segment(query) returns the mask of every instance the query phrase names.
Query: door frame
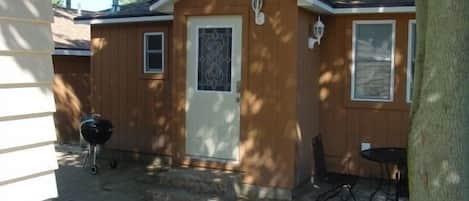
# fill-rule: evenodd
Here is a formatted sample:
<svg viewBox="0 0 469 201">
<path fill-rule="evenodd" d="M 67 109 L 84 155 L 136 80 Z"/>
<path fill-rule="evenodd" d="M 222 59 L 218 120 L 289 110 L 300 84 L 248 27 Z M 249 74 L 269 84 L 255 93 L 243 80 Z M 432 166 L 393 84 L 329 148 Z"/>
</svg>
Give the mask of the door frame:
<svg viewBox="0 0 469 201">
<path fill-rule="evenodd" d="M 187 138 L 190 136 L 188 126 L 193 124 L 188 116 L 189 111 L 187 106 L 193 104 L 187 94 L 189 89 L 192 88 L 194 94 L 192 96 L 200 100 L 200 95 L 206 94 L 211 97 L 220 95 L 229 98 L 224 101 L 230 101 L 234 97 L 239 100 L 234 104 L 225 102 L 230 109 L 235 109 L 237 114 L 234 130 L 231 134 L 237 142 L 233 145 L 233 150 L 227 150 L 228 153 L 237 150 L 237 155 L 232 159 L 213 156 L 205 156 L 201 153 L 194 153 L 190 154 L 186 151 L 184 156 L 191 160 L 196 159 L 206 161 L 214 161 L 222 163 L 239 164 L 241 159 L 241 100 L 240 102 L 241 94 L 242 73 L 243 71 L 242 65 L 243 59 L 243 18 L 239 15 L 217 15 L 215 16 L 194 16 L 188 17 L 187 26 L 186 57 L 186 101 L 185 144 L 185 149 L 188 149 Z M 206 90 L 199 90 L 197 86 L 199 82 L 198 76 L 199 62 L 195 61 L 199 59 L 200 42 L 199 38 L 201 28 L 226 28 L 231 29 L 232 34 L 231 41 L 231 50 L 229 54 L 231 58 L 230 67 L 230 91 Z M 192 111 L 190 117 L 198 116 Z M 192 18 L 194 25 L 188 25 Z M 218 116 L 214 119 L 223 119 L 223 116 Z M 240 38 L 242 43 L 235 43 Z M 194 61 L 194 64 L 187 63 L 187 61 Z M 190 40 L 191 45 L 190 48 L 187 44 Z M 197 105 L 194 106 L 188 106 L 197 108 Z M 213 117 L 207 120 L 214 120 Z M 190 67 L 195 69 L 188 70 Z M 196 41 L 191 41 L 193 38 Z M 239 28 L 242 30 L 235 30 Z M 190 134 L 195 135 L 195 133 Z"/>
<path fill-rule="evenodd" d="M 249 19 L 250 11 L 241 6 L 224 6 L 223 4 L 222 8 L 215 9 L 209 13 L 203 8 L 179 8 L 175 13 L 175 18 L 173 22 L 173 29 L 174 35 L 173 40 L 174 44 L 173 53 L 173 58 L 185 58 L 183 59 L 174 59 L 174 66 L 170 75 L 172 82 L 171 92 L 172 106 L 172 113 L 174 118 L 171 121 L 171 129 L 173 134 L 170 140 L 174 143 L 172 147 L 172 159 L 178 164 L 183 167 L 187 167 L 192 166 L 196 167 L 222 169 L 236 171 L 243 171 L 244 167 L 244 154 L 246 149 L 244 144 L 247 138 L 247 123 L 250 117 L 246 114 L 243 114 L 243 110 L 247 110 L 248 105 L 244 99 L 248 86 L 248 72 L 247 67 L 249 63 L 249 37 L 248 32 L 250 25 Z M 189 17 L 194 16 L 217 16 L 219 15 L 237 15 L 242 17 L 242 50 L 241 54 L 243 59 L 241 63 L 241 79 L 242 83 L 240 87 L 240 105 L 241 109 L 240 124 L 240 160 L 238 164 L 215 161 L 209 161 L 192 158 L 186 158 L 185 153 L 186 107 L 185 103 L 187 99 L 186 82 L 187 70 L 186 59 L 187 22 Z M 181 41 L 179 44 L 177 41 Z"/>
</svg>

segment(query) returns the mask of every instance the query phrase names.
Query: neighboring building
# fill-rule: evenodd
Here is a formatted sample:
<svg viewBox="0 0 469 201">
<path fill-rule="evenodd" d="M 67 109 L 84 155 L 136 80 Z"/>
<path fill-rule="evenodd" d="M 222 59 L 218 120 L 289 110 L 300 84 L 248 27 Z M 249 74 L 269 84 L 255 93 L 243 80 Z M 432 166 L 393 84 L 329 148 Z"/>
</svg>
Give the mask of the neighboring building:
<svg viewBox="0 0 469 201">
<path fill-rule="evenodd" d="M 374 147 L 405 147 L 409 122 L 408 115 L 411 75 L 413 40 L 415 12 L 414 2 L 410 0 L 346 1 L 324 0 L 264 0 L 262 11 L 265 15 L 265 24 L 257 25 L 250 0 L 178 0 L 150 0 L 146 2 L 124 6 L 118 12 L 75 18 L 76 23 L 91 24 L 92 43 L 91 76 L 92 110 L 115 123 L 114 135 L 108 146 L 115 149 L 172 156 L 176 165 L 233 170 L 243 172 L 243 181 L 248 188 L 255 186 L 260 196 L 291 198 L 293 189 L 310 178 L 313 173 L 312 137 L 320 133 L 324 141 L 328 170 L 370 176 L 377 174 L 366 170 L 372 165 L 359 157 L 360 143 L 369 142 Z M 319 14 L 325 26 L 325 32 L 321 42 L 311 49 L 307 46 Z"/>
<path fill-rule="evenodd" d="M 44 200 L 57 197 L 57 190 L 54 172 L 58 167 L 54 148 L 55 134 L 53 115 L 55 107 L 52 89 L 53 70 L 51 54 L 54 51 L 50 24 L 53 19 L 50 1 L 13 0 L 15 1 L 2 1 L 0 8 L 0 100 L 0 182 L 0 200 L 5 201 L 19 201 Z"/>
<path fill-rule="evenodd" d="M 58 7 L 54 7 L 54 21 L 51 26 L 53 34 L 55 49 L 53 56 L 54 71 L 55 75 L 54 80 L 54 93 L 57 107 L 57 111 L 54 115 L 57 131 L 58 143 L 78 143 L 80 138 L 79 133 L 80 117 L 90 112 L 90 84 L 89 74 L 90 72 L 90 25 L 80 25 L 74 24 L 73 18 L 83 15 L 89 15 L 93 12 Z"/>
</svg>

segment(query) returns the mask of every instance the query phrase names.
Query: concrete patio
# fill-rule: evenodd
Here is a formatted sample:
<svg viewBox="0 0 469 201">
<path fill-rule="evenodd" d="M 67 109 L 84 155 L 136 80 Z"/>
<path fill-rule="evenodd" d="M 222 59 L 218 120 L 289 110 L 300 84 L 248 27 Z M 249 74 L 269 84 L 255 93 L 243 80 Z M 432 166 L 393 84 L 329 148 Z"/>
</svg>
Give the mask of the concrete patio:
<svg viewBox="0 0 469 201">
<path fill-rule="evenodd" d="M 154 177 L 158 171 L 158 167 L 140 163 L 120 162 L 117 169 L 111 169 L 106 161 L 98 160 L 100 169 L 99 167 L 98 175 L 90 175 L 89 168 L 83 169 L 81 162 L 81 157 L 78 153 L 79 148 L 61 147 L 56 147 L 57 155 L 60 169 L 56 171 L 57 184 L 59 193 L 59 197 L 55 201 L 103 201 L 107 200 L 118 201 L 139 201 L 144 200 L 145 191 L 153 185 Z"/>
<path fill-rule="evenodd" d="M 91 175 L 88 170 L 82 167 L 80 154 L 82 150 L 78 147 L 68 146 L 56 146 L 57 155 L 60 168 L 56 172 L 59 197 L 50 201 L 104 201 L 108 200 L 117 201 L 205 201 L 231 200 L 246 201 L 248 198 L 235 198 L 233 188 L 229 186 L 235 182 L 236 178 L 235 174 L 216 172 L 208 172 L 189 169 L 172 169 L 168 171 L 163 166 L 159 157 L 152 160 L 136 160 L 118 159 L 118 169 L 111 169 L 107 160 L 98 160 L 100 169 L 97 175 Z M 329 186 L 322 184 L 306 184 L 297 191 L 294 201 L 316 201 L 316 196 L 329 189 Z M 368 201 L 371 193 L 376 188 L 378 181 L 369 179 L 359 179 L 353 190 L 358 201 Z M 388 192 L 379 191 L 374 200 L 379 201 L 393 200 L 394 190 L 385 186 L 381 189 Z M 347 193 L 342 192 L 331 201 L 351 200 Z M 408 201 L 404 197 L 399 201 Z"/>
</svg>

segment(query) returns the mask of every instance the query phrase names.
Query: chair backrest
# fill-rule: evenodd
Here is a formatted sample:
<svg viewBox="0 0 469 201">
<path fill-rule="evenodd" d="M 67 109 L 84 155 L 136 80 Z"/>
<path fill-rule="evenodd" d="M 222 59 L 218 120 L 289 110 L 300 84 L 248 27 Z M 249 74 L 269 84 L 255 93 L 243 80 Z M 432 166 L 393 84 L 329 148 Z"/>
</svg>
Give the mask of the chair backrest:
<svg viewBox="0 0 469 201">
<path fill-rule="evenodd" d="M 318 178 L 322 178 L 326 176 L 327 174 L 327 172 L 325 158 L 323 146 L 321 138 L 319 133 L 319 135 L 315 137 L 313 137 L 312 143 L 314 155 L 315 169 L 315 174 Z"/>
</svg>

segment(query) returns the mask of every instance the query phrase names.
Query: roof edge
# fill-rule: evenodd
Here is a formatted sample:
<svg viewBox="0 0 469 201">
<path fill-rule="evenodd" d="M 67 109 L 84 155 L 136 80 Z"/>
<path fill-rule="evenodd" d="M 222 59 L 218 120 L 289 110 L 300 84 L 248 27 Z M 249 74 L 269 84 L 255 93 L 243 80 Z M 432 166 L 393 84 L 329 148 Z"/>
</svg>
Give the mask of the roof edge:
<svg viewBox="0 0 469 201">
<path fill-rule="evenodd" d="M 159 0 L 150 6 L 149 10 L 152 11 L 157 11 L 163 13 L 173 13 L 174 11 L 174 3 L 178 1 L 179 0 Z"/>
<path fill-rule="evenodd" d="M 90 50 L 80 49 L 69 49 L 59 48 L 55 48 L 53 55 L 58 56 L 91 56 L 91 52 Z"/>
<path fill-rule="evenodd" d="M 333 14 L 334 12 L 334 8 L 330 5 L 320 0 L 298 0 L 297 3 L 298 6 L 301 7 L 315 11 L 320 13 Z"/>
<path fill-rule="evenodd" d="M 145 16 L 135 17 L 105 18 L 101 18 L 81 19 L 75 19 L 74 22 L 76 24 L 111 24 L 122 23 L 143 22 L 150 22 L 167 21 L 171 21 L 175 18 L 174 17 L 173 15 L 161 15 L 157 16 Z"/>
<path fill-rule="evenodd" d="M 298 0 L 298 6 L 321 13 L 326 14 L 363 14 L 386 13 L 416 13 L 416 6 L 398 6 L 394 7 L 392 6 L 384 7 L 386 6 L 376 7 L 366 7 L 344 8 L 335 8 L 328 4 L 320 0 Z"/>
<path fill-rule="evenodd" d="M 386 13 L 415 13 L 416 11 L 416 7 L 414 6 L 402 6 L 398 7 L 373 7 L 353 8 L 339 8 L 335 9 L 334 14 L 365 14 Z"/>
</svg>

